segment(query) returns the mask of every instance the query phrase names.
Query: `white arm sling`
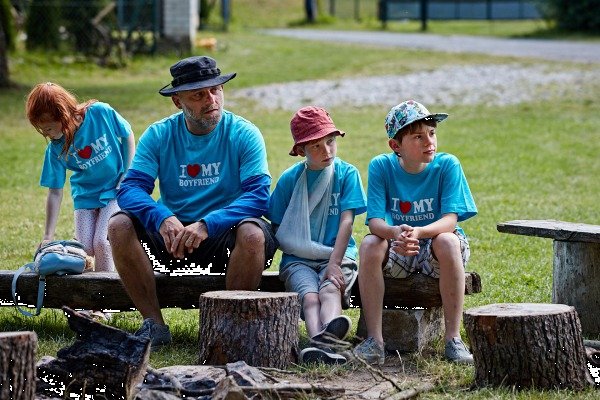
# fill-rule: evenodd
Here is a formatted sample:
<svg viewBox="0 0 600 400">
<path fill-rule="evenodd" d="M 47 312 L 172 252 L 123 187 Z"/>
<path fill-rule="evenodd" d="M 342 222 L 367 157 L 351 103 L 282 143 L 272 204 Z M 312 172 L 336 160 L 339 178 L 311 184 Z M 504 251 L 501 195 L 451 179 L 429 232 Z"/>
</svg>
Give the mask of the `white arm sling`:
<svg viewBox="0 0 600 400">
<path fill-rule="evenodd" d="M 312 193 L 308 196 L 306 169 L 306 162 L 304 169 L 295 185 L 293 193 L 280 225 L 276 233 L 276 237 L 283 252 L 307 259 L 314 260 L 328 260 L 334 248 L 322 244 L 324 237 L 331 199 L 333 180 L 333 165 L 327 166 L 316 179 Z M 316 219 L 319 235 L 318 243 L 311 239 L 310 218 L 311 214 Z"/>
</svg>

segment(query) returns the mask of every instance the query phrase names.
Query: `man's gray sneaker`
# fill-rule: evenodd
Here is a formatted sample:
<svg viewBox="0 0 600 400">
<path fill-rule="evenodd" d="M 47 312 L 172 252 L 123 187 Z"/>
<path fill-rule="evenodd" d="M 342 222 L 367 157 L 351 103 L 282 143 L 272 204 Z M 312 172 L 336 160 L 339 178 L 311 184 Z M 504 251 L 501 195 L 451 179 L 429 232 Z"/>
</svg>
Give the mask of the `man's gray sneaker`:
<svg viewBox="0 0 600 400">
<path fill-rule="evenodd" d="M 466 346 L 459 337 L 456 337 L 446 342 L 445 349 L 445 356 L 446 360 L 456 363 L 469 364 L 473 364 L 473 357 L 466 347 Z"/>
<path fill-rule="evenodd" d="M 365 361 L 370 364 L 374 364 L 383 365 L 385 361 L 385 351 L 384 346 L 378 344 L 376 340 L 372 337 L 369 337 L 362 342 L 353 350 L 353 354 L 357 357 Z"/>
<path fill-rule="evenodd" d="M 344 365 L 347 361 L 345 357 L 339 354 L 337 354 L 330 349 L 325 349 L 314 347 L 309 347 L 302 350 L 300 354 L 300 362 L 308 364 L 315 364 L 320 363 L 328 365 Z"/>
<path fill-rule="evenodd" d="M 151 346 L 151 350 L 155 350 L 160 347 L 167 344 L 171 343 L 171 334 L 168 325 L 157 324 L 152 318 L 148 318 L 143 321 L 141 328 L 136 331 L 134 335 L 141 338 L 145 338 L 150 340 Z"/>
<path fill-rule="evenodd" d="M 314 346 L 322 348 L 339 345 L 338 341 L 343 341 L 348 335 L 351 329 L 352 324 L 350 318 L 344 315 L 340 315 L 332 319 L 318 334 L 311 338 L 311 342 Z"/>
</svg>

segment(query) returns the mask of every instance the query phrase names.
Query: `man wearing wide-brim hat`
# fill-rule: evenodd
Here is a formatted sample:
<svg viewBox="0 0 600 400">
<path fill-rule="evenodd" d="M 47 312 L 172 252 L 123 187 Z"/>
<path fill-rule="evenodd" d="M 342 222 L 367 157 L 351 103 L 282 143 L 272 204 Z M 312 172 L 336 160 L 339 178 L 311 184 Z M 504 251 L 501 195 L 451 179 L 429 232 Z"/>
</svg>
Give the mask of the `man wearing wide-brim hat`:
<svg viewBox="0 0 600 400">
<path fill-rule="evenodd" d="M 158 92 L 169 97 L 180 111 L 149 126 L 140 138 L 134 159 L 117 195 L 122 211 L 114 215 L 109 222 L 109 235 L 116 268 L 131 299 L 144 318 L 144 324 L 135 334 L 150 339 L 153 348 L 171 342 L 171 334 L 163 319 L 157 298 L 153 271 L 184 274 L 199 273 L 226 273 L 226 289 L 255 290 L 259 285 L 263 270 L 270 262 L 276 249 L 276 242 L 268 223 L 261 218 L 268 206 L 271 179 L 268 169 L 264 140 L 258 128 L 248 121 L 224 109 L 223 85 L 237 74 L 222 74 L 213 58 L 202 56 L 194 56 L 179 61 L 170 68 L 173 80 Z M 161 197 L 157 203 L 151 196 L 157 178 Z"/>
</svg>

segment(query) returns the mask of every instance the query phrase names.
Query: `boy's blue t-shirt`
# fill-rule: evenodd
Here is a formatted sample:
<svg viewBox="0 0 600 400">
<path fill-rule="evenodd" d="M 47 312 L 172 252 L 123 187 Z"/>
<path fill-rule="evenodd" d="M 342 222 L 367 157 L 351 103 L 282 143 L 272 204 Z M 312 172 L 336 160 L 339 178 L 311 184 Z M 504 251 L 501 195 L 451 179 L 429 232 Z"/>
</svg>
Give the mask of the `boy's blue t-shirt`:
<svg viewBox="0 0 600 400">
<path fill-rule="evenodd" d="M 101 102 L 95 102 L 90 105 L 86 111 L 84 119 L 75 133 L 73 142 L 66 156 L 60 154 L 65 140 L 64 136 L 57 140 L 51 140 L 47 147 L 40 180 L 40 186 L 57 189 L 63 188 L 66 178 L 66 170 L 74 171 L 70 177 L 71 191 L 75 209 L 91 209 L 104 207 L 111 200 L 116 198 L 116 188 L 125 170 L 123 147 L 121 139 L 129 136 L 132 132 L 130 124 L 109 105 Z"/>
<path fill-rule="evenodd" d="M 185 123 L 183 113 L 179 112 L 149 126 L 140 139 L 130 169 L 141 171 L 155 179 L 159 179 L 160 198 L 159 202 L 168 208 L 180 221 L 187 222 L 198 221 L 212 211 L 222 209 L 243 194 L 241 182 L 251 177 L 269 174 L 264 140 L 258 128 L 247 120 L 223 109 L 221 120 L 212 132 L 206 135 L 195 135 L 189 132 Z"/>
<path fill-rule="evenodd" d="M 366 198 L 358 170 L 352 165 L 336 157 L 333 164 L 334 170 L 331 203 L 327 220 L 323 244 L 327 246 L 333 247 L 338 233 L 341 212 L 348 210 L 354 210 L 354 216 L 364 213 L 366 209 Z M 271 196 L 268 216 L 273 225 L 280 225 L 291 198 L 297 181 L 304 170 L 305 166 L 303 161 L 292 166 L 282 173 Z M 354 240 L 351 236 L 345 253 L 346 257 L 356 260 L 358 251 Z M 317 177 L 321 174 L 323 170 L 316 171 L 307 169 L 307 185 L 309 194 Z M 299 261 L 303 259 L 285 253 L 282 255 L 281 266 L 294 261 Z M 318 241 L 318 232 L 313 231 L 315 224 L 311 222 L 311 237 L 313 241 Z"/>
<path fill-rule="evenodd" d="M 371 218 L 382 218 L 390 225 L 396 225 L 407 224 L 411 226 L 425 226 L 440 219 L 446 213 L 456 213 L 459 221 L 463 221 L 477 214 L 477 209 L 465 176 L 459 161 L 455 156 L 447 153 L 437 153 L 432 162 L 428 164 L 424 170 L 416 174 L 407 173 L 401 166 L 395 153 L 380 155 L 372 159 L 369 166 L 367 224 Z M 457 226 L 458 230 L 463 233 L 461 229 Z"/>
</svg>

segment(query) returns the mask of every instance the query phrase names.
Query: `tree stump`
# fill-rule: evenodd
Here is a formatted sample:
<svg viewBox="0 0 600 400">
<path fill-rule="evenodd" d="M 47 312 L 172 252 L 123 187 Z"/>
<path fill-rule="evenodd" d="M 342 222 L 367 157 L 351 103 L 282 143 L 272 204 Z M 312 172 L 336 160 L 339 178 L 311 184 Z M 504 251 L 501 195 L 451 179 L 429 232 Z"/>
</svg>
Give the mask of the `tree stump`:
<svg viewBox="0 0 600 400">
<path fill-rule="evenodd" d="M 199 346 L 199 364 L 221 365 L 238 361 L 243 361 L 252 366 L 262 367 L 287 368 L 291 362 L 297 362 L 298 324 L 300 309 L 297 293 L 283 292 L 278 293 L 254 291 L 214 291 L 202 294 L 199 301 L 200 317 Z"/>
<path fill-rule="evenodd" d="M 36 390 L 35 369 L 37 340 L 37 336 L 35 332 L 0 332 L 0 399 L 25 400 L 34 399 Z"/>
<path fill-rule="evenodd" d="M 590 379 L 586 365 L 586 354 L 581 333 L 581 326 L 574 307 L 560 304 L 541 304 L 524 303 L 520 304 L 493 304 L 470 309 L 464 312 L 464 324 L 470 341 L 475 363 L 475 381 L 478 386 L 513 386 L 519 389 L 525 388 L 554 389 L 559 388 L 582 389 L 590 386 Z"/>
</svg>

